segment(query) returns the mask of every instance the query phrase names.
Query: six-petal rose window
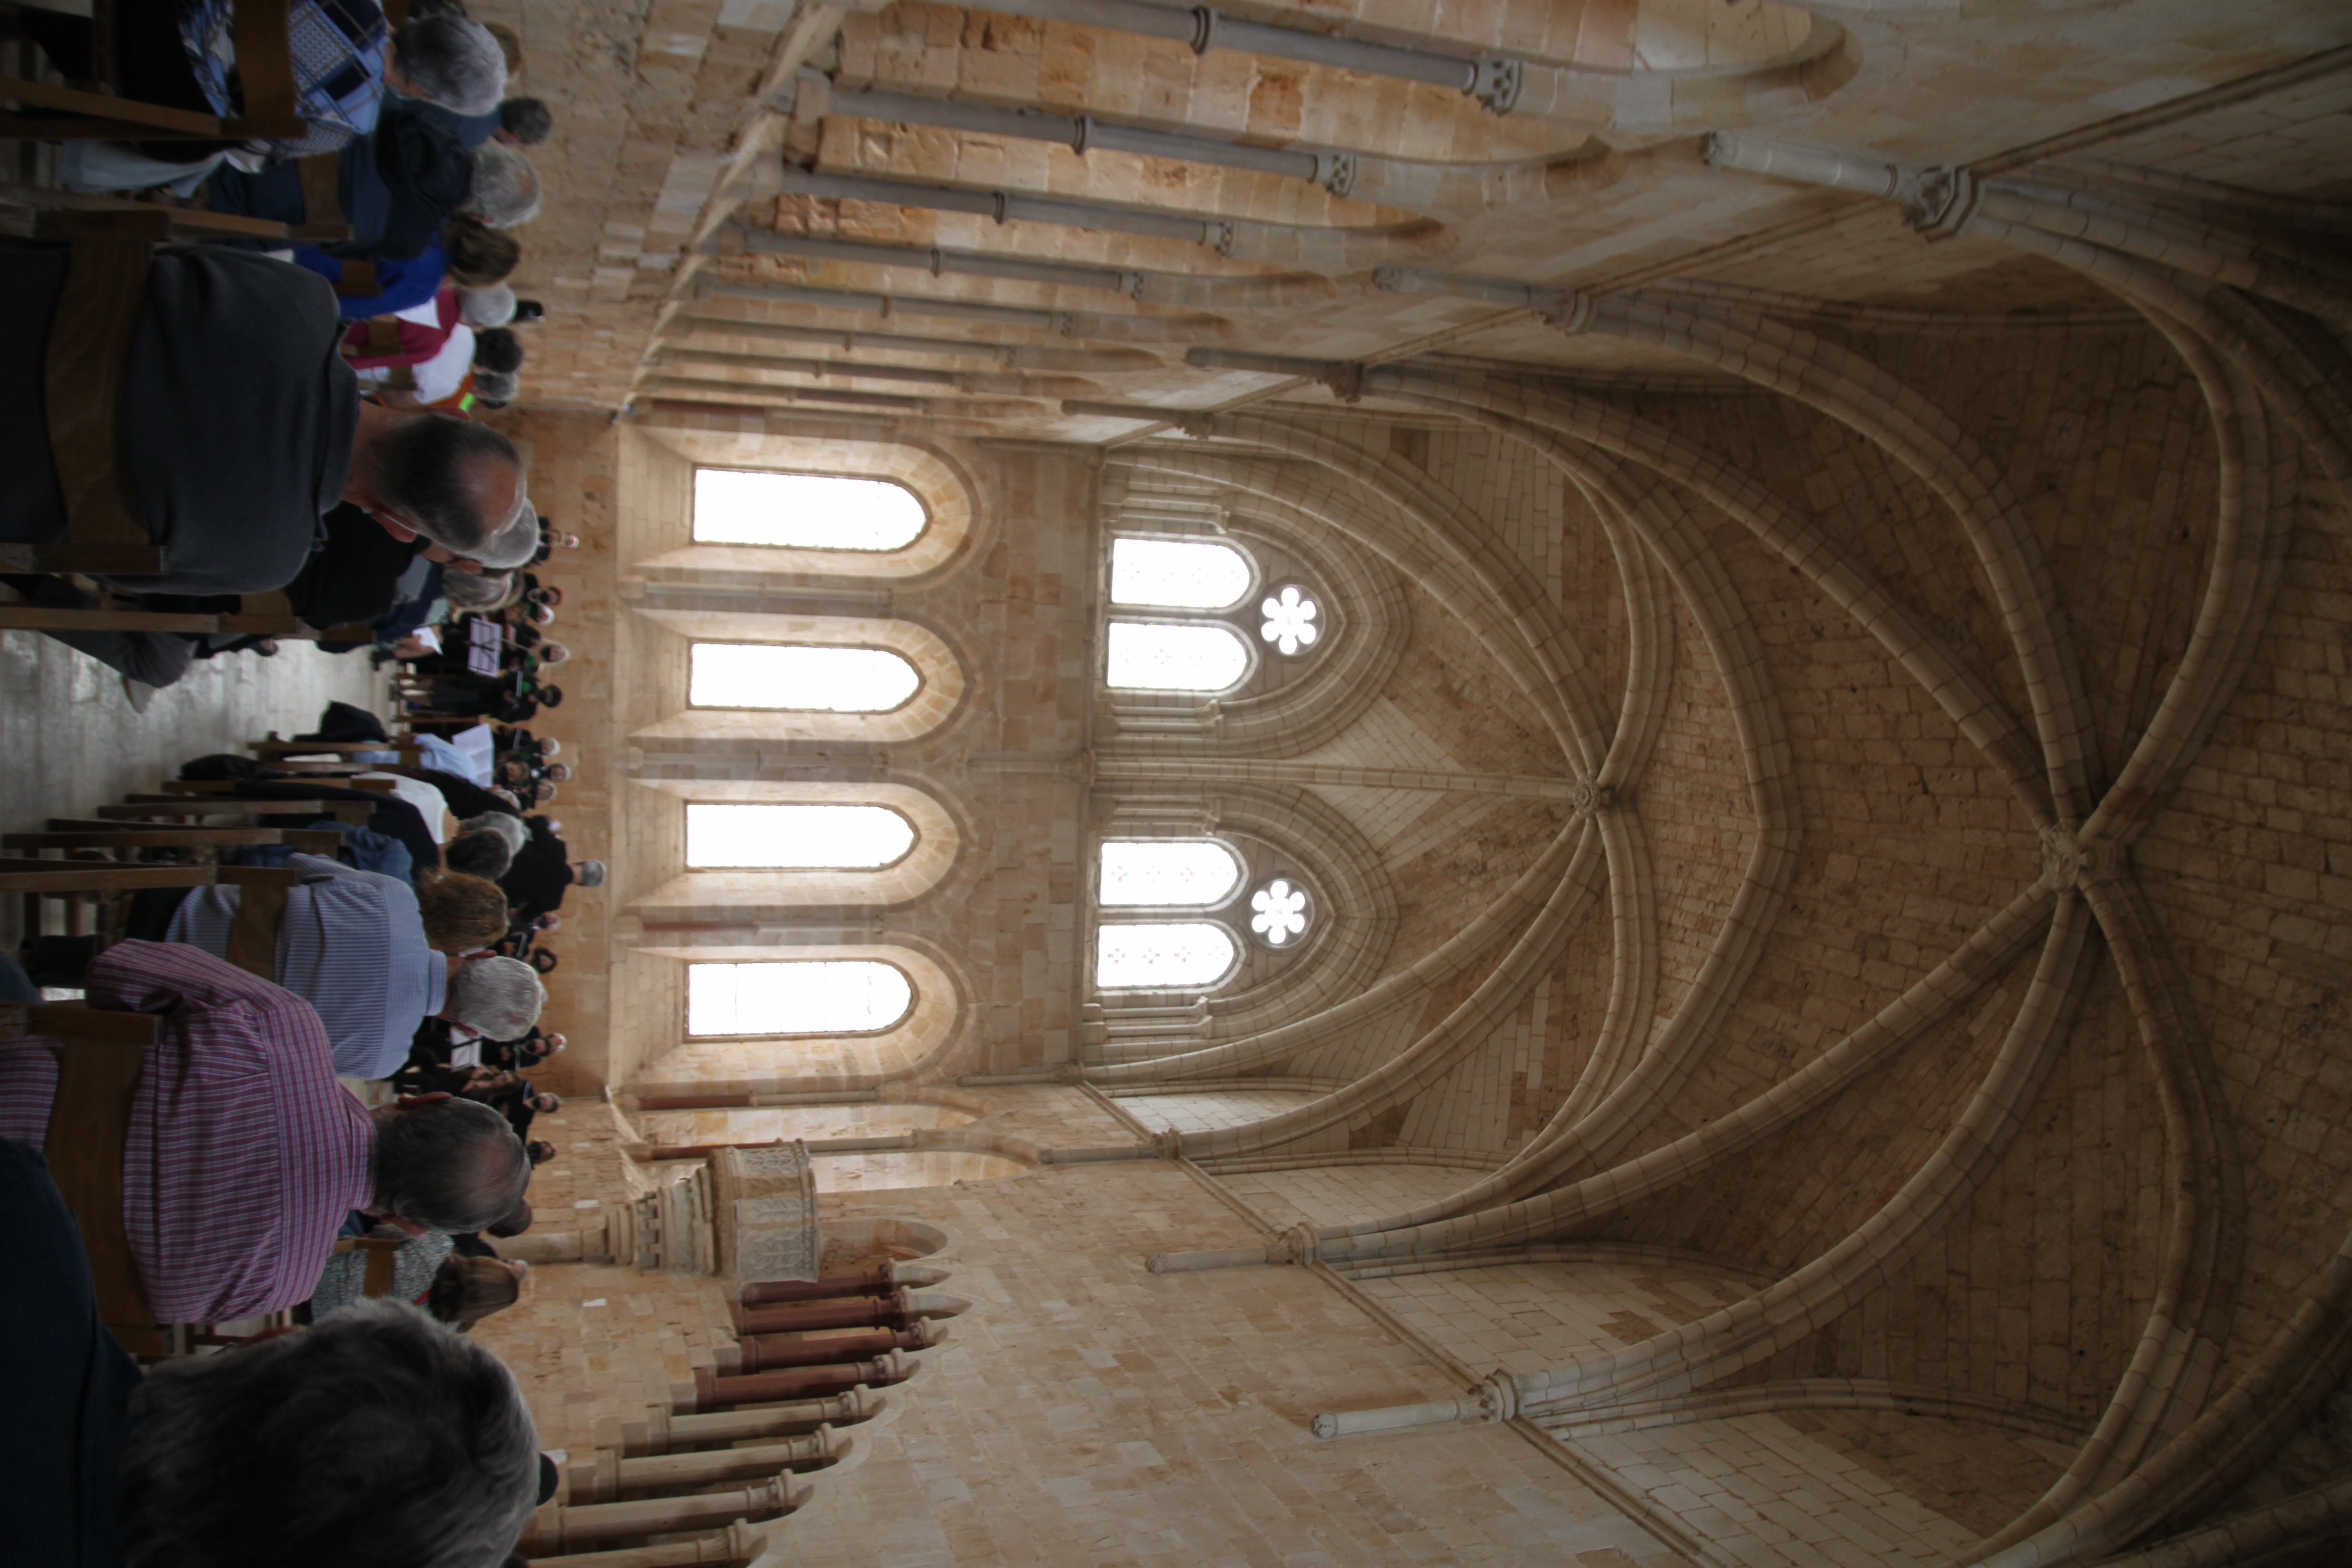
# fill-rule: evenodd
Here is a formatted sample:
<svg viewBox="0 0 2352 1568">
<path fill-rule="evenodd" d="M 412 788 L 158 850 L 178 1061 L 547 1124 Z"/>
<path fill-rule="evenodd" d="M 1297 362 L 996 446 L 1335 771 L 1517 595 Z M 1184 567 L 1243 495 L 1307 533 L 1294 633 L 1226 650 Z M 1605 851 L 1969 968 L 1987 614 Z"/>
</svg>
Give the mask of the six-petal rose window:
<svg viewBox="0 0 2352 1568">
<path fill-rule="evenodd" d="M 1260 637 L 1286 656 L 1295 656 L 1316 642 L 1320 633 L 1317 622 L 1320 607 L 1297 584 L 1288 584 L 1262 602 Z"/>
<path fill-rule="evenodd" d="M 1270 946 L 1286 947 L 1306 931 L 1311 914 L 1310 900 L 1305 889 L 1288 878 L 1274 878 L 1250 895 L 1251 929 Z"/>
</svg>

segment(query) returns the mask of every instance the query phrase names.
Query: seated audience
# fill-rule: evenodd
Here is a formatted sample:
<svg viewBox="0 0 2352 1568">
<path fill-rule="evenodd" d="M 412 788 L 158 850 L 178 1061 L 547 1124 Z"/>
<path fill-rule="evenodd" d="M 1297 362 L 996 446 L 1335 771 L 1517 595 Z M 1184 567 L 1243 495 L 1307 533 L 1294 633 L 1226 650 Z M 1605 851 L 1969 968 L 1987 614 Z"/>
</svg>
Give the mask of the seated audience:
<svg viewBox="0 0 2352 1568">
<path fill-rule="evenodd" d="M 18 1263 L 0 1284 L 0 1384 L 10 1391 L 10 1420 L 0 1427 L 0 1461 L 10 1479 L 9 1560 L 29 1565 L 121 1563 L 131 1568 L 279 1568 L 330 1562 L 353 1568 L 481 1568 L 518 1538 L 541 1492 L 541 1463 L 535 1427 L 512 1376 L 493 1355 L 409 1308 L 380 1301 L 338 1314 L 331 1322 L 212 1354 L 163 1363 L 144 1376 L 100 1323 L 88 1261 L 72 1215 L 37 1155 L 17 1143 L 0 1143 L 0 1223 Z"/>
<path fill-rule="evenodd" d="M 446 868 L 439 872 L 428 870 L 418 875 L 415 891 L 426 942 L 434 951 L 455 956 L 483 952 L 499 941 L 508 929 L 508 910 L 503 891 L 494 880 Z"/>
<path fill-rule="evenodd" d="M 88 967 L 89 1002 L 100 1008 L 163 1013 L 162 1037 L 151 1050 L 132 1104 L 122 1211 L 133 1261 L 150 1306 L 164 1322 L 223 1322 L 289 1308 L 309 1297 L 347 1215 L 362 1211 L 410 1231 L 477 1229 L 511 1210 L 529 1181 L 525 1152 L 498 1113 L 465 1101 L 427 1098 L 367 1110 L 337 1083 L 330 1045 L 318 1014 L 299 997 L 193 947 L 128 940 L 106 951 Z M 0 1138 L 39 1149 L 46 1135 L 64 1041 L 30 1035 L 0 1042 Z"/>
<path fill-rule="evenodd" d="M 509 808 L 493 790 L 475 784 L 471 778 L 449 772 L 446 767 L 422 766 L 412 767 L 397 766 L 385 770 L 429 785 L 438 792 L 450 813 L 461 821 L 484 815 L 502 814 Z M 446 747 L 438 736 L 419 736 L 418 740 L 436 742 Z M 443 756 L 432 760 L 447 763 L 450 759 Z"/>
<path fill-rule="evenodd" d="M 466 206 L 474 190 L 475 156 L 422 104 L 396 99 L 385 103 L 373 133 L 352 142 L 338 153 L 338 200 L 351 236 L 324 247 L 331 257 L 356 261 L 418 258 L 448 221 Z M 299 166 L 291 163 L 270 165 L 254 174 L 228 167 L 215 172 L 208 184 L 209 206 L 216 212 L 300 225 L 307 208 Z"/>
<path fill-rule="evenodd" d="M 447 1324 L 458 1333 L 466 1333 L 488 1317 L 514 1305 L 520 1298 L 520 1287 L 530 1271 L 528 1262 L 467 1256 L 450 1256 L 441 1262 L 421 1304 L 436 1321 Z"/>
<path fill-rule="evenodd" d="M 435 1230 L 411 1236 L 393 1226 L 378 1226 L 369 1238 L 402 1243 L 393 1257 L 393 1281 L 383 1299 L 419 1309 L 461 1333 L 519 1300 L 520 1283 L 530 1275 L 529 1264 L 455 1253 L 453 1237 Z M 363 1292 L 369 1253 L 358 1251 L 333 1253 L 307 1306 L 312 1325 L 370 1300 Z"/>
<path fill-rule="evenodd" d="M 331 254 L 315 243 L 296 246 L 291 256 L 295 263 L 323 277 L 336 289 L 341 313 L 354 321 L 398 312 L 428 302 L 445 284 L 462 290 L 501 288 L 520 260 L 520 247 L 510 235 L 462 214 L 451 219 L 432 244 L 414 258 L 383 258 L 362 265 Z M 362 284 L 373 284 L 373 291 L 360 292 Z"/>
<path fill-rule="evenodd" d="M 420 1019 L 436 1016 L 496 1037 L 518 1037 L 534 1023 L 544 1002 L 544 990 L 529 964 L 499 956 L 466 961 L 428 947 L 415 892 L 397 879 L 298 853 L 285 863 L 309 879 L 288 890 L 274 956 L 276 982 L 310 1004 L 326 1027 L 337 1072 L 359 1079 L 388 1078 L 405 1059 Z M 162 939 L 226 958 L 244 889 L 225 885 L 187 889 L 156 889 L 134 899 L 130 926 L 135 936 L 159 931 Z M 26 943 L 27 969 L 44 985 L 72 985 L 79 970 L 95 973 L 87 938 L 42 937 Z"/>
<path fill-rule="evenodd" d="M 417 409 L 456 397 L 471 369 L 478 341 L 472 328 L 455 322 L 431 352 L 413 360 L 386 355 L 380 363 L 354 366 L 355 376 L 388 406 Z"/>
<path fill-rule="evenodd" d="M 367 1239 L 397 1241 L 401 1246 L 394 1255 L 392 1286 L 385 1299 L 422 1308 L 441 1266 L 452 1254 L 452 1241 L 446 1233 L 431 1230 L 414 1235 L 391 1225 L 378 1225 L 367 1233 Z M 331 1253 L 307 1304 L 310 1322 L 315 1324 L 335 1313 L 369 1299 L 363 1291 L 370 1252 L 357 1250 Z"/>
<path fill-rule="evenodd" d="M 443 847 L 444 865 L 451 869 L 496 882 L 510 865 L 512 851 L 502 836 L 488 832 L 462 832 Z"/>
<path fill-rule="evenodd" d="M 607 869 L 602 860 L 585 859 L 575 868 L 570 863 L 565 845 L 553 832 L 544 816 L 535 816 L 526 819 L 530 841 L 516 851 L 509 871 L 500 883 L 519 920 L 529 923 L 540 915 L 559 910 L 567 889 L 574 884 L 587 889 L 603 885 Z"/>
<path fill-rule="evenodd" d="M 163 576 L 120 579 L 130 591 L 189 594 L 255 594 L 288 585 L 309 560 L 325 513 L 341 500 L 363 509 L 397 540 L 424 536 L 458 554 L 494 564 L 488 548 L 527 512 L 519 458 L 506 438 L 479 425 L 366 405 L 333 348 L 341 334 L 331 292 L 316 276 L 247 252 L 193 247 L 159 250 L 150 267 L 146 304 L 129 355 L 122 409 L 127 480 L 146 530 L 172 556 Z M 46 342 L 68 268 L 62 247 L 0 248 L 0 407 L 45 409 Z M 59 539 L 67 527 L 44 417 L 0 420 L 0 542 L 35 543 Z"/>
<path fill-rule="evenodd" d="M 494 1104 L 493 1108 L 501 1110 L 519 1138 L 528 1139 L 530 1124 L 537 1114 L 554 1114 L 560 1110 L 562 1102 L 558 1096 L 546 1092 L 534 1092 L 518 1095 L 502 1104 Z"/>
<path fill-rule="evenodd" d="M 356 504 L 335 505 L 320 521 L 324 541 L 283 588 L 292 613 L 305 626 L 321 630 L 354 624 L 372 624 L 396 607 L 403 584 L 420 568 L 457 561 L 447 548 L 414 533 L 402 539 Z M 251 648 L 273 653 L 276 639 L 255 635 L 115 631 L 59 634 L 60 639 L 144 686 L 164 688 L 183 679 L 194 660 Z M 238 613 L 242 601 L 238 595 L 142 594 L 135 595 L 137 607 L 152 611 L 200 614 Z M 61 577 L 0 576 L 30 602 L 59 607 L 85 606 L 89 600 Z M 475 576 L 468 561 L 462 574 Z"/>
<path fill-rule="evenodd" d="M 500 281 L 492 285 L 460 287 L 458 292 L 460 318 L 478 331 L 486 329 L 507 327 L 516 317 L 516 302 L 511 288 Z"/>
<path fill-rule="evenodd" d="M 467 115 L 444 110 L 447 124 L 466 147 L 478 148 L 493 140 L 510 146 L 530 146 L 544 142 L 552 132 L 553 115 L 546 102 L 532 97 L 507 98 L 487 111 Z"/>
<path fill-rule="evenodd" d="M 469 189 L 458 210 L 498 228 L 510 228 L 530 221 L 539 214 L 541 197 L 541 181 L 531 159 L 514 148 L 493 141 L 474 153 Z"/>
<path fill-rule="evenodd" d="M 415 808 L 436 844 L 445 843 L 450 835 L 450 817 L 446 799 L 438 789 L 421 780 L 378 769 L 355 775 L 356 779 L 383 782 L 390 785 L 391 793 Z"/>
<path fill-rule="evenodd" d="M 498 141 L 510 145 L 522 146 L 537 145 L 546 141 L 553 130 L 553 113 L 545 100 L 531 97 L 514 97 L 504 100 L 498 107 L 499 128 L 494 134 Z"/>
<path fill-rule="evenodd" d="M 180 140 L 83 144 L 61 163 L 61 172 L 78 190 L 135 188 L 195 179 L 234 150 L 242 161 L 279 161 L 334 152 L 376 129 L 386 87 L 446 112 L 474 114 L 493 108 L 505 74 L 497 41 L 488 29 L 456 16 L 415 20 L 387 37 L 383 14 L 371 0 L 293 0 L 287 22 L 302 134 L 242 144 L 225 140 Z M 234 37 L 235 0 L 114 0 L 110 43 L 122 94 L 141 101 L 226 118 L 243 113 Z M 94 76 L 91 19 L 39 8 L 20 14 L 20 30 L 43 47 L 64 76 L 81 80 Z"/>
<path fill-rule="evenodd" d="M 339 352 L 364 385 L 382 386 L 382 379 L 372 381 L 368 373 L 413 368 L 429 362 L 446 350 L 449 339 L 460 325 L 459 297 L 455 288 L 444 285 L 425 302 L 353 322 L 345 334 Z"/>
</svg>

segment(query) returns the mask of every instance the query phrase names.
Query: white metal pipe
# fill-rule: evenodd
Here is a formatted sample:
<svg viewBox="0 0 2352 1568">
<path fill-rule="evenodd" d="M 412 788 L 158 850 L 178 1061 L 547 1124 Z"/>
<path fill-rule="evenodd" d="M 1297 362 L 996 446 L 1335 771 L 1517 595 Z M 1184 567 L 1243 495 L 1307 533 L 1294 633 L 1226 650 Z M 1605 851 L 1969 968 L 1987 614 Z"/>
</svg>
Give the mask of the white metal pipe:
<svg viewBox="0 0 2352 1568">
<path fill-rule="evenodd" d="M 1080 228 L 1139 234 L 1218 247 L 1231 244 L 1232 226 L 1220 220 L 1192 218 L 1169 214 L 1134 211 L 1097 204 L 1033 195 L 1000 190 L 978 191 L 914 182 L 812 173 L 787 163 L 782 172 L 783 192 L 828 199 L 872 202 L 933 210 L 962 212 L 991 218 L 996 223 L 1028 221 Z"/>
<path fill-rule="evenodd" d="M 1237 142 L 1121 124 L 1087 115 L 1067 116 L 1024 109 L 1003 109 L 948 99 L 831 87 L 827 107 L 831 112 L 1012 138 L 1059 142 L 1082 154 L 1095 148 L 1231 167 L 1329 184 L 1340 161 L 1352 164 L 1352 157 L 1248 146 Z"/>
<path fill-rule="evenodd" d="M 1325 1438 L 1371 1434 L 1454 1424 L 1464 1421 L 1483 1419 L 1484 1408 L 1475 1401 L 1444 1400 L 1361 1410 L 1318 1413 L 1312 1422 L 1315 1436 Z"/>
<path fill-rule="evenodd" d="M 1236 19 L 1204 5 L 1181 9 L 1134 0 L 987 0 L 984 10 L 1098 27 L 1180 41 L 1200 55 L 1219 47 L 1430 84 L 1467 94 L 1478 90 L 1483 60 Z"/>
<path fill-rule="evenodd" d="M 761 253 L 791 255 L 817 259 L 911 268 L 939 275 L 954 274 L 990 277 L 1134 295 L 1143 284 L 1142 273 L 929 247 L 904 247 L 781 234 L 755 228 L 743 231 L 746 248 Z"/>
<path fill-rule="evenodd" d="M 1713 132 L 1701 140 L 1702 157 L 1709 165 L 1848 191 L 1873 197 L 1890 198 L 1898 194 L 1902 172 L 1895 165 L 1862 155 L 1725 132 Z"/>
</svg>

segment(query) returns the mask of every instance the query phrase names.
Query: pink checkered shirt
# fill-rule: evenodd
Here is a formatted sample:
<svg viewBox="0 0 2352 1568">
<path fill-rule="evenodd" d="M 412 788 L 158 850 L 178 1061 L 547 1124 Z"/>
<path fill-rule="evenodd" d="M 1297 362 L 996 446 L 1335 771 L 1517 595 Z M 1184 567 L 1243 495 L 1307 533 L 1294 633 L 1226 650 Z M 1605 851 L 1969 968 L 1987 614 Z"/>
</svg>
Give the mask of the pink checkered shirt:
<svg viewBox="0 0 2352 1568">
<path fill-rule="evenodd" d="M 152 1308 L 167 1322 L 222 1322 L 289 1307 L 310 1297 L 347 1213 L 371 1202 L 374 1131 L 366 1110 L 336 1082 L 327 1035 L 314 1009 L 294 994 L 189 945 L 126 942 L 104 952 L 90 967 L 87 991 L 92 1006 L 167 1014 L 162 1040 L 150 1050 L 133 1105 L 124 1163 L 124 1215 L 131 1247 Z M 41 1146 L 56 1091 L 59 1041 L 52 1037 L 0 1041 L 0 1138 Z"/>
</svg>

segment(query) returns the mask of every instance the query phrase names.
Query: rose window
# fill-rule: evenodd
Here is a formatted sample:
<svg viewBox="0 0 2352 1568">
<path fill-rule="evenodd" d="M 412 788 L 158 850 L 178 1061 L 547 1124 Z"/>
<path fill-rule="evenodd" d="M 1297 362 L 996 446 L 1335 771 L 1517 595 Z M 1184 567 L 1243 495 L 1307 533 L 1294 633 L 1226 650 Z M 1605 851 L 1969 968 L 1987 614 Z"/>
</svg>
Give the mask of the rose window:
<svg viewBox="0 0 2352 1568">
<path fill-rule="evenodd" d="M 1260 608 L 1264 619 L 1259 632 L 1264 640 L 1274 644 L 1282 655 L 1292 656 L 1315 643 L 1318 636 L 1317 602 L 1295 584 L 1286 585 L 1262 602 Z"/>
<path fill-rule="evenodd" d="M 1309 898 L 1305 889 L 1288 879 L 1275 878 L 1252 894 L 1250 928 L 1270 946 L 1286 946 L 1306 931 L 1309 918 Z"/>
</svg>

